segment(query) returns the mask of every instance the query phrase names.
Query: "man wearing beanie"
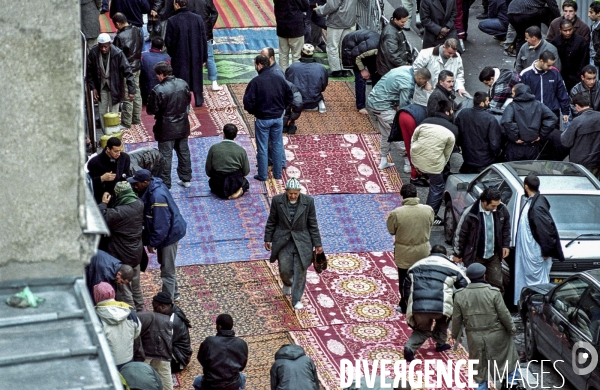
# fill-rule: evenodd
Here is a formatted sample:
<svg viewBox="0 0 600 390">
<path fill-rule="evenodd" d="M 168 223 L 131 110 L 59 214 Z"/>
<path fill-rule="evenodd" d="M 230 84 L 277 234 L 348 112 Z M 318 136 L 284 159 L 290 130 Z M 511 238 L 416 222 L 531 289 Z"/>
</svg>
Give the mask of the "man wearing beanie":
<svg viewBox="0 0 600 390">
<path fill-rule="evenodd" d="M 479 363 L 473 367 L 477 372 L 474 379 L 479 385 L 478 389 L 488 390 L 487 381 L 493 378 L 495 369 L 498 373 L 513 371 L 508 376 L 508 388 L 518 389 L 517 384 L 521 383 L 518 369 L 514 371 L 515 365 L 519 363 L 519 358 L 512 337 L 516 330 L 509 311 L 506 307 L 500 290 L 487 282 L 486 271 L 486 266 L 479 263 L 473 263 L 467 267 L 466 275 L 471 282 L 466 288 L 458 290 L 455 294 L 452 318 L 452 336 L 458 344 L 465 328 L 469 355 L 469 359 L 478 359 Z M 518 382 L 511 384 L 513 379 Z"/>
<path fill-rule="evenodd" d="M 279 270 L 283 285 L 283 291 L 285 295 L 291 295 L 293 308 L 299 310 L 304 307 L 301 300 L 305 287 L 307 268 L 311 265 L 313 256 L 313 247 L 317 254 L 323 253 L 321 238 L 318 225 L 316 211 L 313 198 L 301 193 L 301 185 L 298 179 L 292 177 L 286 183 L 286 192 L 273 197 L 264 235 L 265 249 L 271 252 L 270 260 L 272 263 L 279 260 Z"/>
<path fill-rule="evenodd" d="M 108 207 L 112 197 L 108 192 L 104 193 L 102 201 L 98 206 L 110 230 L 110 236 L 101 242 L 101 247 L 105 248 L 106 252 L 118 259 L 123 263 L 132 267 L 134 274 L 129 283 L 117 285 L 117 294 L 121 300 L 129 304 L 139 311 L 144 310 L 144 300 L 140 285 L 140 265 L 143 254 L 142 236 L 144 203 L 139 199 L 127 181 L 117 182 L 114 189 L 115 197 L 113 207 Z"/>
</svg>

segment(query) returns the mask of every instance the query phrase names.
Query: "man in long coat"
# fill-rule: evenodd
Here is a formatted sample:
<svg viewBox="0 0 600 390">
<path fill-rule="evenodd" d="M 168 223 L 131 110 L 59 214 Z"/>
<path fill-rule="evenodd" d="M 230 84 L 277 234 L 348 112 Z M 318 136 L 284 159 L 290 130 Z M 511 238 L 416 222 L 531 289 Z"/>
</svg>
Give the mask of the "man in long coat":
<svg viewBox="0 0 600 390">
<path fill-rule="evenodd" d="M 208 60 L 206 31 L 204 23 L 201 17 L 187 10 L 188 0 L 175 0 L 174 4 L 176 12 L 167 22 L 165 37 L 165 43 L 168 53 L 171 57 L 171 64 L 173 68 L 173 73 L 175 77 L 185 80 L 194 94 L 196 107 L 203 106 L 203 68 Z"/>
<path fill-rule="evenodd" d="M 274 262 L 279 259 L 279 266 L 280 276 L 284 285 L 283 290 L 285 295 L 292 295 L 292 304 L 297 311 L 303 308 L 301 300 L 305 287 L 307 268 L 311 265 L 313 254 L 313 247 L 318 255 L 323 252 L 315 207 L 313 198 L 300 193 L 301 187 L 300 182 L 295 178 L 290 178 L 286 184 L 286 192 L 273 197 L 264 235 L 265 249 L 271 252 L 270 261 Z"/>
</svg>

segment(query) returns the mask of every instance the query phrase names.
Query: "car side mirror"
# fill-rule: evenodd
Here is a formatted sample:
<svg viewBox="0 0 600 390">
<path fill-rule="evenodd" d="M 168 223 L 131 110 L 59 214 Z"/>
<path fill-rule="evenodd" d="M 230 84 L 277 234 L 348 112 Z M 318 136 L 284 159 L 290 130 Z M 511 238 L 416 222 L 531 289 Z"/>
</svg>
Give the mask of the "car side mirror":
<svg viewBox="0 0 600 390">
<path fill-rule="evenodd" d="M 550 303 L 550 297 L 549 295 L 545 295 L 544 298 L 544 302 L 546 303 Z"/>
<path fill-rule="evenodd" d="M 460 182 L 462 183 L 458 183 L 456 188 L 460 191 L 466 191 L 468 189 L 469 183 L 465 182 Z"/>
</svg>

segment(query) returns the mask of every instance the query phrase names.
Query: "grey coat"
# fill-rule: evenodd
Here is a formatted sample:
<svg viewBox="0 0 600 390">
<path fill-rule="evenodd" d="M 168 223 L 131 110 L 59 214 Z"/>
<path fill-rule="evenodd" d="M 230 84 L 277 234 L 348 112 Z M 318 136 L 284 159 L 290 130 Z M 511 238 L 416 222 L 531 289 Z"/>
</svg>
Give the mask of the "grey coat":
<svg viewBox="0 0 600 390">
<path fill-rule="evenodd" d="M 323 5 L 317 7 L 315 11 L 317 15 L 326 17 L 326 24 L 328 28 L 339 29 L 344 29 L 353 28 L 356 24 L 358 0 L 329 0 Z"/>
<path fill-rule="evenodd" d="M 275 353 L 275 361 L 271 367 L 270 374 L 271 390 L 290 390 L 302 388 L 304 390 L 317 390 L 320 388 L 315 365 L 311 358 L 305 355 L 303 348 L 297 345 L 284 345 Z"/>
<path fill-rule="evenodd" d="M 312 261 L 313 248 L 322 246 L 314 201 L 312 197 L 302 194 L 299 195 L 296 213 L 293 222 L 289 217 L 287 195 L 284 193 L 273 197 L 271 204 L 269 216 L 265 227 L 264 242 L 272 242 L 272 248 L 270 259 L 273 262 L 278 259 L 279 252 L 284 248 L 289 240 L 292 239 L 298 251 L 301 260 L 304 267 L 308 268 Z"/>
<path fill-rule="evenodd" d="M 85 35 L 86 39 L 90 39 L 97 38 L 100 33 L 100 26 L 99 19 L 100 11 L 102 4 L 102 0 L 80 0 L 81 20 L 81 32 Z"/>
</svg>

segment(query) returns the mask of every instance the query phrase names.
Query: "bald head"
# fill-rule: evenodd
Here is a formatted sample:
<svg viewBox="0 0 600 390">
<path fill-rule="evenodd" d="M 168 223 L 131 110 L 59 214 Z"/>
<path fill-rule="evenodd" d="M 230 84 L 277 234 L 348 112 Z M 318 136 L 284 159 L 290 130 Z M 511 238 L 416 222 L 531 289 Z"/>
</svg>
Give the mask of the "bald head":
<svg viewBox="0 0 600 390">
<path fill-rule="evenodd" d="M 261 50 L 260 54 L 266 56 L 268 59 L 269 57 L 269 63 L 271 67 L 275 62 L 275 57 L 274 49 L 271 47 L 266 47 Z"/>
</svg>

